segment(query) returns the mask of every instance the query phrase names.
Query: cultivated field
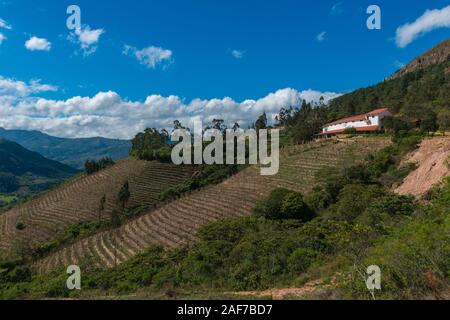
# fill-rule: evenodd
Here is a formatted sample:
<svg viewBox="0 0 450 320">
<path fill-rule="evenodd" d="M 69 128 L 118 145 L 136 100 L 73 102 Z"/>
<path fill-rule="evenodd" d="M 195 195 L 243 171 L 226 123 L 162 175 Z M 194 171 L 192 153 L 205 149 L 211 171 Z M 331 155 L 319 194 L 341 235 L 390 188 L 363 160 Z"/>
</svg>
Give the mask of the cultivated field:
<svg viewBox="0 0 450 320">
<path fill-rule="evenodd" d="M 105 209 L 102 214 L 102 220 L 109 219 L 111 212 L 117 205 L 117 194 L 125 181 L 129 181 L 131 197 L 127 206 L 131 208 L 138 206 L 152 205 L 156 203 L 159 193 L 177 184 L 192 175 L 192 168 L 128 159 L 119 162 L 114 166 L 100 172 L 88 176 L 84 175 L 73 179 L 54 189 L 7 212 L 0 215 L 0 250 L 9 252 L 18 246 L 34 247 L 53 239 L 65 231 L 68 226 L 81 222 L 95 221 L 99 219 L 99 209 L 101 199 L 105 194 L 106 198 Z M 24 229 L 17 228 L 19 223 L 23 225 Z"/>
<path fill-rule="evenodd" d="M 344 165 L 363 158 L 366 154 L 389 144 L 387 139 L 372 139 L 337 143 L 323 142 L 289 148 L 282 150 L 280 171 L 278 175 L 271 177 L 261 177 L 257 167 L 250 167 L 224 182 L 187 195 L 160 208 L 151 211 L 123 225 L 118 229 L 99 233 L 87 238 L 81 239 L 63 249 L 51 254 L 37 263 L 38 269 L 42 272 L 50 271 L 58 267 L 79 264 L 87 258 L 101 266 L 108 268 L 125 261 L 134 255 L 153 245 L 161 245 L 169 249 L 196 241 L 198 228 L 211 222 L 227 218 L 249 215 L 257 200 L 277 187 L 283 187 L 304 192 L 310 191 L 314 185 L 314 177 L 316 172 L 325 167 L 332 167 Z"/>
</svg>

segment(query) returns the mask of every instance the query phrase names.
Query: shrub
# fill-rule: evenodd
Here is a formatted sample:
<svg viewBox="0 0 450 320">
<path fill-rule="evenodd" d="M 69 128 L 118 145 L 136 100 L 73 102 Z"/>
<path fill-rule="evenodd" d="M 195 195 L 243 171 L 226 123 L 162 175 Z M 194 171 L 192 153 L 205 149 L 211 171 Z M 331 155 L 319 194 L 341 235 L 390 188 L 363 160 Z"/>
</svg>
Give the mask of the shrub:
<svg viewBox="0 0 450 320">
<path fill-rule="evenodd" d="M 302 273 L 306 271 L 316 259 L 317 257 L 317 252 L 310 249 L 300 248 L 299 248 L 292 252 L 292 253 L 289 257 L 287 263 L 288 261 L 288 267 L 291 272 L 296 273 Z"/>
<path fill-rule="evenodd" d="M 344 134 L 351 135 L 357 134 L 357 129 L 353 127 L 349 128 L 347 128 L 344 130 Z"/>
<path fill-rule="evenodd" d="M 350 222 L 362 214 L 367 207 L 371 205 L 372 201 L 378 197 L 383 196 L 386 192 L 379 186 L 375 185 L 349 184 L 343 188 L 338 197 L 337 202 L 328 208 L 324 215 L 325 217 L 340 220 L 344 220 Z"/>
<path fill-rule="evenodd" d="M 85 165 L 85 172 L 88 174 L 92 174 L 105 169 L 114 165 L 115 164 L 113 160 L 109 157 L 105 157 L 97 161 L 93 160 L 86 160 Z"/>
<path fill-rule="evenodd" d="M 25 225 L 23 223 L 19 222 L 16 224 L 16 229 L 20 231 L 24 230 L 25 229 Z"/>
<path fill-rule="evenodd" d="M 203 165 L 198 167 L 198 171 L 193 176 L 186 180 L 181 184 L 177 186 L 164 191 L 159 196 L 160 201 L 166 201 L 170 200 L 175 199 L 188 192 L 197 190 L 204 187 L 212 184 L 216 184 L 221 182 L 227 178 L 235 174 L 240 170 L 238 165 Z"/>
<path fill-rule="evenodd" d="M 305 222 L 311 220 L 314 216 L 314 214 L 304 200 L 302 194 L 282 188 L 274 189 L 269 196 L 259 201 L 258 202 L 253 210 L 253 214 L 270 219 L 280 220 L 281 219 L 297 219 Z"/>
<path fill-rule="evenodd" d="M 407 196 L 399 195 L 392 193 L 390 193 L 380 197 L 372 199 L 371 203 L 365 210 L 356 220 L 358 222 L 372 227 L 379 232 L 385 234 L 393 227 L 397 224 L 403 221 L 406 216 L 410 216 L 414 213 L 416 206 L 414 198 Z"/>
<path fill-rule="evenodd" d="M 295 192 L 289 192 L 283 199 L 281 205 L 281 211 L 284 219 L 298 219 L 306 222 L 314 218 L 314 214 L 305 202 L 302 194 Z"/>
</svg>

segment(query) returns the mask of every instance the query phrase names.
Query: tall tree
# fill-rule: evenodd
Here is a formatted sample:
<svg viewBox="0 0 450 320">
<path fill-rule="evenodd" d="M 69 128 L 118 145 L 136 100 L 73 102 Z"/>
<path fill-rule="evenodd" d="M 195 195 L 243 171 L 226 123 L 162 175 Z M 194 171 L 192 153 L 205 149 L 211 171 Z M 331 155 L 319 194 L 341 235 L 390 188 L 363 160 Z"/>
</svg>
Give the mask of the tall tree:
<svg viewBox="0 0 450 320">
<path fill-rule="evenodd" d="M 122 210 L 122 212 L 124 212 L 127 204 L 131 195 L 129 188 L 129 183 L 127 180 L 122 187 L 118 194 L 118 200 Z"/>
<path fill-rule="evenodd" d="M 105 209 L 106 199 L 106 195 L 104 194 L 100 200 L 98 212 L 99 214 L 99 223 L 101 223 L 102 219 L 102 214 Z"/>
<path fill-rule="evenodd" d="M 267 127 L 268 121 L 266 113 L 265 112 L 256 120 L 255 125 L 256 130 L 266 129 Z"/>
</svg>

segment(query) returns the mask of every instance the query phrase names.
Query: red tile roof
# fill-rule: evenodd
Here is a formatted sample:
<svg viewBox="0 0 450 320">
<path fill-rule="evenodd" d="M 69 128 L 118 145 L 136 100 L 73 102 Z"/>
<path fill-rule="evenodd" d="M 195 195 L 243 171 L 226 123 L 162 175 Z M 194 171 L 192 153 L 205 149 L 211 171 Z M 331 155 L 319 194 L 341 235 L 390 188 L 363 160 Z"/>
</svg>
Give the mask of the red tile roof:
<svg viewBox="0 0 450 320">
<path fill-rule="evenodd" d="M 355 128 L 356 130 L 356 132 L 374 132 L 381 131 L 381 127 L 379 126 L 366 126 L 364 127 L 359 127 Z M 322 132 L 318 135 L 336 134 L 340 134 L 344 133 L 346 129 L 336 129 L 338 130 L 333 130 L 326 132 Z"/>
<path fill-rule="evenodd" d="M 375 116 L 383 113 L 390 110 L 387 108 L 378 108 L 380 109 L 376 109 L 368 113 L 351 117 L 343 118 L 327 124 L 323 127 L 328 127 L 328 126 L 340 124 L 348 122 L 359 121 L 365 120 L 368 116 Z"/>
</svg>

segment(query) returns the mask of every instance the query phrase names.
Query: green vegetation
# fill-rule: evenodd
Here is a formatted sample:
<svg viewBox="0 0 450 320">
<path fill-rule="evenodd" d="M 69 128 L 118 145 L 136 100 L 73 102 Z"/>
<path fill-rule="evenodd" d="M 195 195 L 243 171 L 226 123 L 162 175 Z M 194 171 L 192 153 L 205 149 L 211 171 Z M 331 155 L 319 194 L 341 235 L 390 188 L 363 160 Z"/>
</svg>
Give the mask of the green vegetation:
<svg viewBox="0 0 450 320">
<path fill-rule="evenodd" d="M 8 206 L 46 190 L 51 188 L 64 180 L 77 173 L 77 170 L 58 162 L 51 160 L 45 158 L 39 154 L 29 151 L 13 141 L 0 140 L 0 194 L 7 194 L 4 196 L 0 196 L 0 207 Z"/>
<path fill-rule="evenodd" d="M 46 245 L 31 254 L 24 245 L 16 245 L 24 254 L 15 260 L 0 260 L 0 299 L 112 296 L 143 292 L 150 296 L 181 297 L 198 292 L 224 292 L 258 290 L 276 287 L 302 286 L 308 281 L 320 279 L 327 286 L 313 297 L 324 298 L 383 299 L 444 298 L 450 287 L 450 178 L 432 190 L 421 200 L 392 193 L 392 188 L 401 183 L 408 173 L 415 169 L 414 165 L 403 165 L 401 160 L 420 143 L 422 137 L 439 129 L 444 132 L 449 128 L 449 75 L 450 59 L 443 63 L 410 73 L 402 77 L 340 97 L 332 102 L 330 107 L 325 107 L 322 99 L 316 106 L 304 102 L 302 108 L 283 108 L 277 118 L 278 125 L 286 129 L 283 133 L 283 145 L 311 141 L 324 123 L 343 117 L 367 112 L 379 106 L 388 106 L 397 116 L 386 120 L 386 132 L 393 135 L 393 145 L 371 155 L 363 162 L 355 164 L 349 161 L 338 168 L 329 168 L 319 171 L 315 180 L 317 184 L 311 193 L 303 194 L 279 187 L 256 204 L 252 216 L 215 222 L 200 229 L 198 241 L 191 245 L 167 251 L 155 246 L 109 270 L 99 268 L 88 258 L 81 265 L 83 272 L 82 291 L 68 291 L 65 287 L 67 275 L 63 269 L 44 275 L 37 275 L 32 267 L 33 260 L 76 238 L 96 232 L 105 227 L 102 219 L 106 198 L 99 199 L 99 222 L 72 226 L 62 238 Z M 186 193 L 222 181 L 239 170 L 239 166 L 197 166 L 197 173 L 182 183 L 160 194 L 160 200 L 172 200 Z M 148 129 L 133 140 L 132 155 L 140 159 L 166 161 L 171 156 L 167 132 Z M 131 196 L 126 182 L 118 194 L 117 209 L 111 211 L 107 227 L 118 228 L 121 224 L 127 202 Z M 366 267 L 377 264 L 382 270 L 382 291 L 368 292 L 365 282 Z M 264 113 L 253 126 L 258 129 L 267 128 L 267 117 Z M 211 126 L 223 132 L 225 128 L 223 120 L 215 119 Z M 175 120 L 174 129 L 182 128 L 182 124 Z M 15 228 L 22 230 L 27 226 L 18 223 Z"/>
<path fill-rule="evenodd" d="M 331 120 L 353 115 L 366 113 L 372 110 L 377 106 L 388 106 L 394 113 L 408 114 L 411 116 L 415 113 L 420 116 L 421 109 L 429 109 L 436 113 L 441 109 L 448 109 L 450 106 L 450 74 L 446 71 L 450 65 L 450 56 L 445 62 L 431 66 L 425 69 L 415 71 L 393 80 L 383 82 L 374 86 L 356 91 L 338 98 L 331 102 L 329 119 Z"/>
<path fill-rule="evenodd" d="M 344 134 L 353 135 L 357 134 L 357 129 L 353 127 L 349 128 L 347 128 L 344 130 Z"/>
<path fill-rule="evenodd" d="M 60 162 L 77 169 L 82 170 L 87 159 L 100 159 L 104 157 L 110 157 L 115 160 L 123 159 L 127 157 L 131 146 L 131 142 L 127 140 L 108 139 L 99 137 L 91 138 L 81 138 L 69 139 L 50 136 L 38 131 L 12 130 L 6 130 L 0 127 L 0 139 L 3 139 L 16 142 L 27 149 L 40 154 L 47 158 Z"/>
<path fill-rule="evenodd" d="M 271 193 L 268 197 L 263 199 L 258 202 L 253 211 L 255 215 L 267 218 L 268 219 L 280 220 L 291 219 L 297 219 L 301 221 L 306 222 L 314 218 L 314 214 L 305 202 L 302 194 L 300 193 L 281 188 L 278 188 L 271 192 Z"/>
<path fill-rule="evenodd" d="M 16 143 L 4 140 L 0 140 L 0 172 L 8 173 L 16 176 L 20 176 L 31 173 L 35 175 L 50 178 L 65 178 L 76 173 L 77 170 L 63 164 L 45 158 L 39 154 L 30 151 L 22 147 Z"/>
<path fill-rule="evenodd" d="M 92 174 L 105 169 L 114 165 L 116 163 L 110 158 L 108 156 L 97 161 L 93 160 L 86 160 L 85 165 L 85 170 L 86 174 Z"/>
<path fill-rule="evenodd" d="M 196 173 L 191 177 L 187 179 L 180 184 L 161 193 L 159 197 L 160 201 L 167 201 L 172 200 L 178 198 L 184 194 L 193 191 L 198 190 L 205 187 L 209 185 L 217 184 L 223 181 L 231 176 L 235 174 L 245 166 L 233 165 L 200 165 L 197 169 Z"/>
<path fill-rule="evenodd" d="M 19 184 L 16 176 L 10 173 L 0 172 L 0 192 L 5 193 L 10 193 L 18 190 L 19 186 Z M 2 196 L 1 201 L 2 201 L 6 202 L 6 197 Z"/>
<path fill-rule="evenodd" d="M 450 57 L 444 62 L 424 69 L 409 73 L 393 80 L 386 81 L 374 86 L 358 90 L 335 99 L 328 106 L 324 105 L 323 100 L 314 105 L 304 102 L 301 108 L 282 108 L 276 119 L 278 126 L 286 128 L 287 143 L 302 143 L 312 140 L 325 124 L 341 118 L 369 112 L 378 107 L 386 106 L 395 114 L 394 118 L 386 119 L 386 129 L 389 133 L 402 134 L 412 130 L 417 130 L 425 134 L 439 130 L 444 131 L 450 129 L 450 118 L 449 114 L 450 102 L 450 74 L 446 71 L 450 66 Z M 353 129 L 349 129 L 346 134 L 355 134 Z"/>
<path fill-rule="evenodd" d="M 265 289 L 280 286 L 301 286 L 306 281 L 318 278 L 332 280 L 334 297 L 368 299 L 372 298 L 361 275 L 369 265 L 379 265 L 383 273 L 383 290 L 374 294 L 377 298 L 400 299 L 431 297 L 439 298 L 448 288 L 450 277 L 450 247 L 448 241 L 450 226 L 450 178 L 443 186 L 437 187 L 430 192 L 426 203 L 392 193 L 385 185 L 383 178 L 386 173 L 395 170 L 401 156 L 413 148 L 418 141 L 416 136 L 404 136 L 396 139 L 395 144 L 368 158 L 366 164 L 353 166 L 319 174 L 319 184 L 315 191 L 306 196 L 284 189 L 278 189 L 257 204 L 254 216 L 217 222 L 203 227 L 199 233 L 200 240 L 192 246 L 169 251 L 154 247 L 111 270 L 98 269 L 87 260 L 83 265 L 83 291 L 70 292 L 64 288 L 67 277 L 63 270 L 47 275 L 34 275 L 26 264 L 16 261 L 0 263 L 0 298 L 85 297 L 100 295 L 125 295 L 140 291 L 152 295 L 181 296 L 195 292 L 216 292 Z M 307 216 L 312 210 L 316 216 Z"/>
<path fill-rule="evenodd" d="M 17 196 L 13 195 L 6 195 L 0 194 L 0 207 L 5 205 L 9 205 L 14 203 L 18 200 Z"/>
<path fill-rule="evenodd" d="M 165 130 L 158 131 L 157 129 L 147 128 L 143 133 L 138 133 L 132 141 L 132 148 L 130 152 L 130 155 L 142 160 L 152 161 L 155 160 L 166 163 L 169 163 L 171 160 L 171 149 L 169 145 L 170 138 L 168 132 Z"/>
</svg>

